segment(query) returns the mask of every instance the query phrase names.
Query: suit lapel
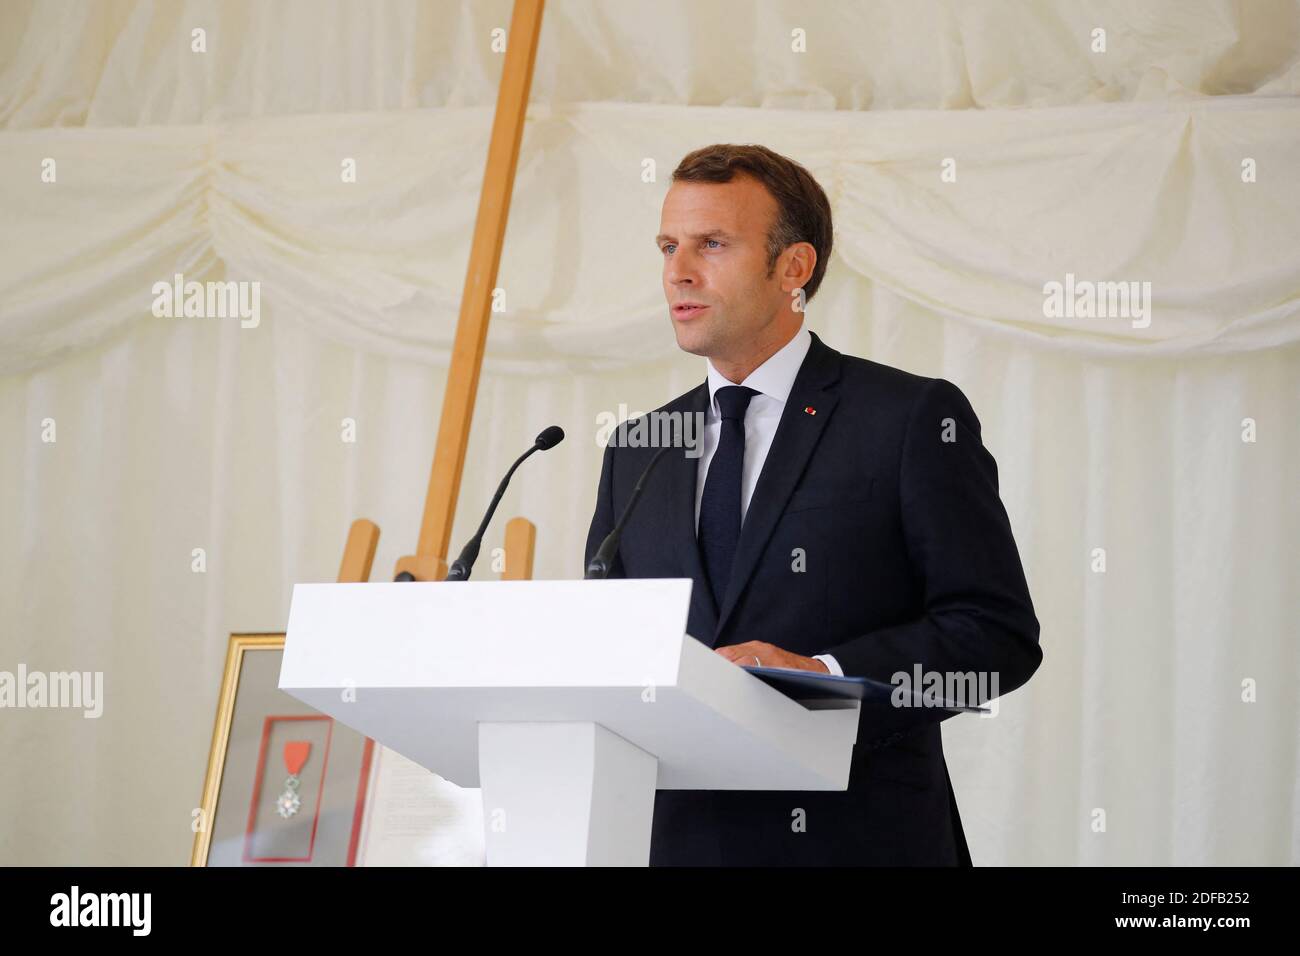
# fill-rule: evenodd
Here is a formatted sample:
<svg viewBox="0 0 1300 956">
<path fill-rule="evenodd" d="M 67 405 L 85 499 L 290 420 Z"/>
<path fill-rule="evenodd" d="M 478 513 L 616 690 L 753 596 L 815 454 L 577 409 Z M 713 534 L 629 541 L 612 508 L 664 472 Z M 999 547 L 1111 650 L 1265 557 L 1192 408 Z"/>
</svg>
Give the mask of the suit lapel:
<svg viewBox="0 0 1300 956">
<path fill-rule="evenodd" d="M 694 583 L 691 596 L 692 618 L 704 622 L 701 633 L 691 635 L 711 645 L 715 635 L 718 610 L 706 577 L 696 535 L 695 510 L 699 457 L 690 457 L 683 453 L 671 452 L 660 466 L 669 468 L 668 494 L 670 498 L 668 510 L 671 540 L 681 566 Z M 683 410 L 685 415 L 698 417 L 694 420 L 702 424 L 709 400 L 707 381 L 687 394 Z M 702 442 L 702 429 L 694 433 L 697 442 Z"/>
<path fill-rule="evenodd" d="M 814 332 L 808 352 L 794 382 L 744 519 L 731 574 L 718 615 L 718 624 L 711 635 L 712 643 L 716 643 L 757 565 L 759 559 L 838 401 L 838 389 L 833 386 L 839 380 L 840 353 L 823 344 Z M 806 413 L 807 406 L 815 409 L 815 414 Z M 695 561 L 700 565 L 697 549 Z"/>
</svg>

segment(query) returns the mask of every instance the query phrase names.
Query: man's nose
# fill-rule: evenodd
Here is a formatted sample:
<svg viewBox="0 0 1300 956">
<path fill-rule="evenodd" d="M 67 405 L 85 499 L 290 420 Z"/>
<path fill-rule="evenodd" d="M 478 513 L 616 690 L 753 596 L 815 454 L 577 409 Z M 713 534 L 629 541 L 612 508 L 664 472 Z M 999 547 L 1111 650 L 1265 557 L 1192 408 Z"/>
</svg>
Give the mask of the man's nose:
<svg viewBox="0 0 1300 956">
<path fill-rule="evenodd" d="M 676 285 L 693 283 L 697 281 L 698 277 L 694 261 L 690 258 L 689 253 L 679 252 L 668 260 L 665 269 L 666 278 L 672 284 Z"/>
</svg>

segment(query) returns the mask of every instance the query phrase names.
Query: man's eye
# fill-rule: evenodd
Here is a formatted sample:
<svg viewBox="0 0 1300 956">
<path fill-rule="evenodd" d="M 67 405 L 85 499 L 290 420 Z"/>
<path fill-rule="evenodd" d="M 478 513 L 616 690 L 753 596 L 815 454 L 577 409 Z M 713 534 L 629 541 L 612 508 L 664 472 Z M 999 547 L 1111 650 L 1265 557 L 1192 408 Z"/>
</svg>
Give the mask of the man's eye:
<svg viewBox="0 0 1300 956">
<path fill-rule="evenodd" d="M 667 253 L 675 244 L 669 243 L 661 247 L 661 252 Z"/>
<path fill-rule="evenodd" d="M 719 240 L 713 239 L 709 239 L 705 241 L 707 242 L 716 243 L 720 246 L 722 245 L 721 244 Z"/>
</svg>

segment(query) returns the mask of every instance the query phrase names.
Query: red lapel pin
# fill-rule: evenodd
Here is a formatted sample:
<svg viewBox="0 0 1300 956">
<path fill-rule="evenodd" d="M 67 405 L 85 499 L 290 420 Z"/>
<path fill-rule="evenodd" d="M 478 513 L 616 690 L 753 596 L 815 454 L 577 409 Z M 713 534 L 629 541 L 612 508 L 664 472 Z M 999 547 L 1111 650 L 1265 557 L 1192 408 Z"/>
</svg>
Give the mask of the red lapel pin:
<svg viewBox="0 0 1300 956">
<path fill-rule="evenodd" d="M 805 406 L 804 412 L 809 415 L 816 415 L 816 409 L 811 406 Z"/>
</svg>

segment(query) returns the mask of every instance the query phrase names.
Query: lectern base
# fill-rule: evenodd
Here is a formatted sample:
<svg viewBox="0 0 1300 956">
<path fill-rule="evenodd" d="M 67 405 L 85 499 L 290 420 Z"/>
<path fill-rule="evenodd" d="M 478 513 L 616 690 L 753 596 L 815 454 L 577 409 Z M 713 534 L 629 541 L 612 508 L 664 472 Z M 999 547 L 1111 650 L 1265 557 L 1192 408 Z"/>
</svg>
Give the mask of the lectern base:
<svg viewBox="0 0 1300 956">
<path fill-rule="evenodd" d="M 483 804 L 487 865 L 494 866 L 648 866 L 658 763 L 655 757 L 598 724 L 590 722 L 482 722 L 478 724 L 480 782 Z"/>
</svg>

